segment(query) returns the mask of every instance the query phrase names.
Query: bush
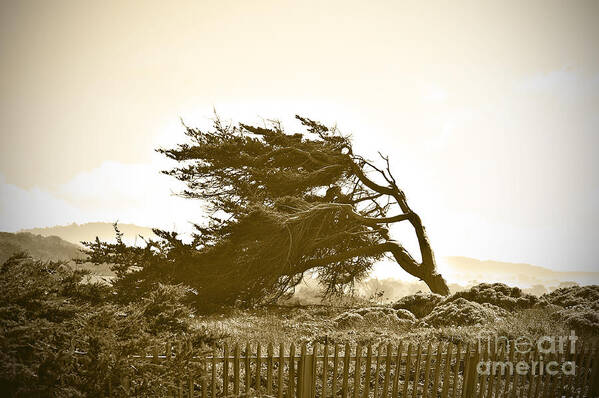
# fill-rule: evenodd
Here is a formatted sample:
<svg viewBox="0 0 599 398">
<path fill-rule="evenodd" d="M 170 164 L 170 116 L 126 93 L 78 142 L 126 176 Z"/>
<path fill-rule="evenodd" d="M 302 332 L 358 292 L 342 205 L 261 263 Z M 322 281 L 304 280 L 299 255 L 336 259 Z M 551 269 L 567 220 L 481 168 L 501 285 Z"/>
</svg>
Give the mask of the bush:
<svg viewBox="0 0 599 398">
<path fill-rule="evenodd" d="M 170 285 L 158 284 L 158 287 L 150 293 L 148 297 L 142 299 L 143 316 L 147 321 L 148 332 L 155 334 L 167 331 L 175 334 L 185 332 L 189 332 L 190 326 L 190 321 L 194 316 L 193 312 L 188 306 L 184 305 L 188 289 L 181 285 Z"/>
<path fill-rule="evenodd" d="M 553 317 L 566 323 L 570 328 L 575 330 L 580 334 L 588 334 L 596 336 L 599 335 L 599 311 L 595 309 L 591 308 L 584 304 L 579 304 L 564 309 L 553 314 Z"/>
<path fill-rule="evenodd" d="M 445 300 L 446 302 L 453 301 L 461 298 L 481 304 L 486 303 L 508 310 L 529 309 L 542 303 L 540 299 L 533 295 L 523 293 L 521 289 L 517 287 L 511 287 L 501 283 L 495 283 L 491 284 L 485 283 L 481 283 L 468 290 L 457 292 Z"/>
<path fill-rule="evenodd" d="M 194 365 L 185 354 L 160 364 L 152 364 L 133 359 L 130 355 L 151 351 L 152 347 L 164 346 L 164 341 L 182 333 L 198 341 L 198 332 L 190 334 L 191 310 L 182 303 L 183 287 L 161 285 L 144 300 L 123 306 L 113 302 L 109 286 L 80 283 L 86 272 L 72 270 L 63 263 L 35 261 L 23 253 L 8 259 L 0 268 L 0 283 L 2 290 L 0 297 L 0 373 L 0 390 L 7 396 L 37 396 L 94 397 L 104 395 L 109 381 L 115 386 L 115 395 L 125 395 L 118 387 L 121 377 L 126 376 L 130 378 L 138 393 L 145 396 L 160 396 L 166 394 L 166 387 L 175 385 L 177 375 L 193 371 Z"/>
<path fill-rule="evenodd" d="M 469 301 L 463 298 L 458 298 L 443 303 L 434 308 L 430 314 L 421 319 L 424 324 L 437 327 L 444 326 L 463 326 L 488 323 L 507 316 L 507 311 L 488 303 L 481 304 Z"/>
<path fill-rule="evenodd" d="M 588 308 L 594 309 L 595 311 L 599 311 L 599 285 L 589 285 L 587 286 L 573 286 L 557 289 L 550 293 L 544 295 L 540 298 L 551 304 L 558 305 L 567 308 L 582 305 Z"/>
<path fill-rule="evenodd" d="M 443 296 L 433 293 L 425 293 L 419 292 L 415 294 L 403 297 L 394 304 L 393 303 L 393 308 L 399 310 L 406 310 L 413 314 L 417 318 L 421 318 L 427 315 L 443 300 Z"/>
</svg>

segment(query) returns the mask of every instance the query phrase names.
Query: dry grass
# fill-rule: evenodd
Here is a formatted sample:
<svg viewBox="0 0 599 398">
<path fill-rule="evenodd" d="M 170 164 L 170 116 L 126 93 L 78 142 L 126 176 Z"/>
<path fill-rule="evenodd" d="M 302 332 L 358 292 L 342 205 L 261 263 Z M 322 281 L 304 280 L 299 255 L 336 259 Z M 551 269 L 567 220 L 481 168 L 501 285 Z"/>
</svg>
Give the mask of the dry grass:
<svg viewBox="0 0 599 398">
<path fill-rule="evenodd" d="M 198 318 L 196 325 L 210 332 L 222 336 L 219 346 L 226 341 L 229 345 L 250 343 L 275 344 L 306 343 L 310 346 L 315 343 L 364 344 L 410 343 L 447 342 L 475 343 L 478 338 L 485 338 L 489 336 L 503 336 L 512 339 L 522 336 L 537 338 L 541 336 L 553 336 L 568 335 L 571 331 L 566 323 L 555 318 L 554 314 L 557 309 L 528 309 L 510 312 L 509 316 L 490 322 L 466 326 L 445 326 L 433 328 L 422 324 L 413 324 L 398 322 L 381 322 L 379 318 L 362 317 L 358 322 L 339 325 L 335 318 L 348 311 L 349 308 L 320 306 L 280 306 L 248 310 L 231 310 L 226 313 Z M 597 336 L 592 334 L 581 335 L 581 340 L 597 340 Z"/>
</svg>

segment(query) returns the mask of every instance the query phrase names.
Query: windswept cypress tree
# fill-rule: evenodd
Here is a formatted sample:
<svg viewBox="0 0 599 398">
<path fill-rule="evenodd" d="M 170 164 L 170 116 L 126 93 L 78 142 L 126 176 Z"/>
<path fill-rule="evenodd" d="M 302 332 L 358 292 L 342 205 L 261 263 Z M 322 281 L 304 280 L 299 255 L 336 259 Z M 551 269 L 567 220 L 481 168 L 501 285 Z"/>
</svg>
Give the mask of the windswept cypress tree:
<svg viewBox="0 0 599 398">
<path fill-rule="evenodd" d="M 273 122 L 266 127 L 224 124 L 217 118 L 211 131 L 185 127 L 189 142 L 172 149 L 158 149 L 160 153 L 178 162 L 180 166 L 165 173 L 187 184 L 181 196 L 205 201 L 213 215 L 207 225 L 197 225 L 192 244 L 185 244 L 173 233 L 155 230 L 161 240 L 149 242 L 145 248 L 126 247 L 120 240 L 117 244 L 87 242 L 91 261 L 113 263 L 119 277 L 116 283 L 129 292 L 141 292 L 158 282 L 186 284 L 192 289 L 199 305 L 207 307 L 239 301 L 249 304 L 274 300 L 292 292 L 306 272 L 315 270 L 328 295 L 338 293 L 352 286 L 355 281 L 366 276 L 375 262 L 389 253 L 406 272 L 424 281 L 433 292 L 445 295 L 449 292 L 446 282 L 437 271 L 433 252 L 420 218 L 408 205 L 405 194 L 398 186 L 390 170 L 388 158 L 381 155 L 381 167 L 355 153 L 350 138 L 313 120 L 296 116 L 305 128 L 304 133 L 286 134 L 279 123 Z M 406 221 L 414 227 L 422 261 L 416 261 L 403 246 L 390 237 L 389 225 Z"/>
</svg>

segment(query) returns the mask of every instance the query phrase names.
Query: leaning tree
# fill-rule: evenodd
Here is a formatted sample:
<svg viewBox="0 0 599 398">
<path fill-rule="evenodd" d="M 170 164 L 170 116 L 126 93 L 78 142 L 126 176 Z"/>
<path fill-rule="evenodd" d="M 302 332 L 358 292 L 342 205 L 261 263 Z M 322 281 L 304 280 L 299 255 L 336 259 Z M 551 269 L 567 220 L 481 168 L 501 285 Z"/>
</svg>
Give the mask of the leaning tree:
<svg viewBox="0 0 599 398">
<path fill-rule="evenodd" d="M 390 170 L 388 157 L 381 156 L 382 167 L 355 153 L 350 138 L 313 120 L 296 116 L 305 128 L 303 132 L 288 135 L 279 122 L 271 122 L 265 127 L 225 124 L 216 118 L 213 129 L 208 131 L 185 126 L 188 142 L 171 149 L 158 149 L 160 153 L 178 162 L 179 167 L 163 172 L 185 183 L 187 188 L 179 194 L 187 198 L 200 199 L 206 203 L 211 215 L 206 225 L 196 225 L 192 243 L 184 243 L 173 233 L 155 230 L 160 240 L 147 242 L 146 247 L 126 247 L 119 238 L 115 245 L 98 241 L 86 243 L 91 261 L 112 263 L 118 275 L 117 285 L 129 292 L 149 290 L 156 282 L 183 283 L 190 287 L 200 305 L 211 306 L 236 302 L 253 303 L 274 300 L 291 292 L 307 272 L 314 271 L 327 294 L 339 293 L 351 287 L 355 281 L 365 277 L 377 260 L 390 255 L 407 272 L 425 282 L 433 292 L 446 295 L 450 292 L 444 279 L 437 271 L 433 251 L 420 218 L 410 207 Z M 421 261 L 417 261 L 404 247 L 390 236 L 389 226 L 401 222 L 411 223 L 417 237 Z"/>
</svg>

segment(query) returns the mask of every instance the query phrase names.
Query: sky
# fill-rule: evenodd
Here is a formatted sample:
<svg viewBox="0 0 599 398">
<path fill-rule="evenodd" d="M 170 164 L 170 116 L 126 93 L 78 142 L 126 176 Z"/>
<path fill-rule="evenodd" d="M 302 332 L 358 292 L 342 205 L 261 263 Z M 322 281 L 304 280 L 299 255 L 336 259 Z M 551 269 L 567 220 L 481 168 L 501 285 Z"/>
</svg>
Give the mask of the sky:
<svg viewBox="0 0 599 398">
<path fill-rule="evenodd" d="M 357 150 L 373 158 L 378 150 L 390 155 L 392 168 L 413 209 L 421 215 L 438 258 L 451 255 L 536 264 L 558 270 L 598 270 L 594 247 L 597 238 L 599 185 L 599 51 L 595 40 L 599 35 L 599 1 L 474 1 L 430 2 L 404 1 L 187 1 L 49 1 L 0 1 L 0 231 L 98 221 L 114 221 L 186 231 L 206 214 L 200 203 L 173 196 L 181 186 L 158 171 L 173 166 L 153 150 L 183 142 L 182 118 L 187 125 L 209 128 L 214 108 L 224 120 L 259 124 L 265 119 L 279 119 L 291 131 L 299 128 L 292 116 L 299 114 L 337 126 L 343 133 L 352 134 Z M 393 232 L 409 249 L 415 246 L 411 231 L 402 225 Z"/>
</svg>

